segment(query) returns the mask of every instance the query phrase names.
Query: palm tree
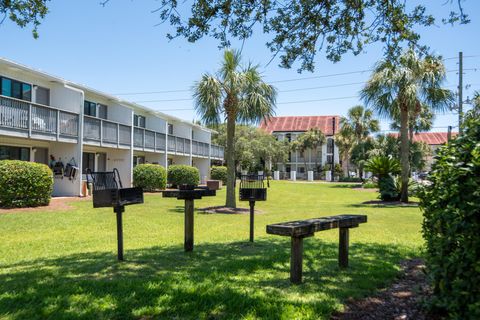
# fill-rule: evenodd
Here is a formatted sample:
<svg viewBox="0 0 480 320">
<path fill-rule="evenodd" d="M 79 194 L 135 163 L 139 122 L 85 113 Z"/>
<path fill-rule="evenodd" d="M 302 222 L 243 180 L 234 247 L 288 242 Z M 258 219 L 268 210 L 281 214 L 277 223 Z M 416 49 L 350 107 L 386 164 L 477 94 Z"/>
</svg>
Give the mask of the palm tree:
<svg viewBox="0 0 480 320">
<path fill-rule="evenodd" d="M 318 154 L 318 148 L 322 146 L 326 141 L 325 135 L 317 128 L 312 128 L 307 131 L 301 134 L 296 140 L 291 143 L 291 147 L 292 151 L 298 151 L 303 154 L 305 170 L 306 173 L 309 169 L 307 166 L 307 151 L 310 150 L 314 152 L 315 156 L 315 167 L 317 167 L 318 161 L 317 152 Z"/>
<path fill-rule="evenodd" d="M 273 115 L 276 101 L 276 91 L 274 87 L 266 83 L 262 79 L 257 66 L 248 65 L 244 68 L 240 67 L 241 57 L 240 52 L 227 49 L 224 53 L 221 67 L 216 75 L 204 74 L 199 82 L 195 83 L 193 96 L 196 110 L 205 124 L 219 124 L 222 120 L 226 120 L 227 128 L 226 159 L 227 167 L 227 183 L 226 206 L 236 208 L 235 186 L 235 154 L 234 150 L 235 126 L 237 122 L 246 124 L 251 123 L 256 123 Z"/>
<path fill-rule="evenodd" d="M 342 165 L 344 172 L 344 174 L 350 177 L 350 172 L 349 168 L 350 156 L 352 151 L 355 144 L 353 133 L 352 133 L 347 130 L 340 130 L 335 136 L 335 143 L 339 150 L 340 158 L 342 161 Z"/>
<path fill-rule="evenodd" d="M 418 115 L 422 107 L 427 108 L 433 112 L 446 110 L 453 101 L 453 96 L 450 91 L 441 87 L 446 77 L 445 70 L 441 57 L 428 55 L 424 58 L 418 56 L 414 51 L 410 49 L 402 54 L 396 61 L 388 60 L 382 60 L 376 65 L 372 75 L 361 94 L 366 104 L 374 108 L 379 115 L 391 119 L 400 119 L 400 136 L 401 142 L 400 146 L 401 166 L 401 202 L 408 202 L 408 184 L 410 168 L 409 161 L 409 126 L 414 115 Z"/>
<path fill-rule="evenodd" d="M 367 109 L 360 105 L 358 105 L 353 107 L 348 110 L 347 117 L 342 117 L 340 121 L 341 128 L 340 132 L 344 131 L 341 135 L 353 135 L 355 144 L 360 145 L 364 143 L 370 134 L 370 133 L 378 131 L 380 128 L 378 119 L 374 119 L 372 111 Z M 363 177 L 363 169 L 364 168 L 360 167 L 360 177 Z M 365 157 L 365 152 L 362 148 L 362 156 Z"/>
</svg>

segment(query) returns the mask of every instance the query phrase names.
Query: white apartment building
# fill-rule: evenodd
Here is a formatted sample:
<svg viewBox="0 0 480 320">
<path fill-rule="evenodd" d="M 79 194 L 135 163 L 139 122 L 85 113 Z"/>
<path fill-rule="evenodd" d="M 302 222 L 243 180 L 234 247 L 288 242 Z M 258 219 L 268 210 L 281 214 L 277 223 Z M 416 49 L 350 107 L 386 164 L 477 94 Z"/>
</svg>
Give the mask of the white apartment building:
<svg viewBox="0 0 480 320">
<path fill-rule="evenodd" d="M 223 147 L 211 145 L 212 130 L 116 97 L 19 64 L 0 57 L 0 159 L 15 159 L 50 164 L 52 158 L 64 164 L 73 163 L 80 168 L 79 174 L 72 179 L 56 174 L 53 196 L 82 196 L 82 188 L 86 179 L 85 173 L 88 168 L 94 171 L 108 171 L 118 168 L 124 186 L 131 186 L 133 167 L 141 163 L 155 163 L 167 167 L 172 164 L 180 164 L 193 165 L 199 169 L 202 181 L 208 178 L 212 161 L 221 161 L 224 157 Z"/>
<path fill-rule="evenodd" d="M 302 154 L 300 151 L 290 152 L 288 161 L 284 163 L 277 163 L 276 167 L 280 174 L 280 178 L 290 179 L 291 172 L 295 171 L 297 179 L 307 179 L 307 171 L 314 171 L 315 175 L 315 179 L 319 179 L 320 175 L 318 169 L 321 165 L 322 169 L 326 164 L 339 163 L 339 151 L 334 141 L 334 133 L 338 132 L 339 126 L 340 116 L 335 115 L 333 116 L 294 116 L 272 117 L 268 120 L 261 123 L 260 128 L 273 135 L 280 141 L 286 140 L 290 141 L 294 141 L 303 133 L 314 128 L 319 129 L 326 137 L 326 143 L 316 150 L 308 150 Z"/>
</svg>

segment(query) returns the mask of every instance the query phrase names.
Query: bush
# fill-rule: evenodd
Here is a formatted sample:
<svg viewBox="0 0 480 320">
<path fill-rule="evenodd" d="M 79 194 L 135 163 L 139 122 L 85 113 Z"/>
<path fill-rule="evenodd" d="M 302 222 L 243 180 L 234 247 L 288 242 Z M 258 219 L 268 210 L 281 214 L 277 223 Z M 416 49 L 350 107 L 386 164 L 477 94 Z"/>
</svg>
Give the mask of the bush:
<svg viewBox="0 0 480 320">
<path fill-rule="evenodd" d="M 172 165 L 168 167 L 168 183 L 175 187 L 181 185 L 192 185 L 197 186 L 199 183 L 199 178 L 200 174 L 198 168 L 186 165 Z"/>
<path fill-rule="evenodd" d="M 212 166 L 211 169 L 211 178 L 215 180 L 219 180 L 222 181 L 222 182 L 225 186 L 227 182 L 227 168 L 223 166 Z"/>
<path fill-rule="evenodd" d="M 424 187 L 420 194 L 420 203 L 424 216 L 422 232 L 426 242 L 426 252 L 427 272 L 432 284 L 434 297 L 430 302 L 430 306 L 443 310 L 450 319 L 480 319 L 480 239 L 479 234 L 480 222 L 480 118 L 471 111 L 465 120 L 464 134 L 440 149 L 433 165 L 429 178 L 431 185 Z"/>
<path fill-rule="evenodd" d="M 362 182 L 362 179 L 358 177 L 354 177 L 342 176 L 344 177 L 340 177 L 339 180 L 341 182 Z"/>
<path fill-rule="evenodd" d="M 397 189 L 397 187 L 395 183 L 395 179 L 390 175 L 383 175 L 385 176 L 380 176 L 378 179 L 378 186 L 380 194 L 379 197 L 382 201 L 398 201 L 400 198 L 400 194 Z"/>
<path fill-rule="evenodd" d="M 363 184 L 362 185 L 363 188 L 367 189 L 371 189 L 378 188 L 378 183 L 372 178 L 365 180 Z"/>
<path fill-rule="evenodd" d="M 31 162 L 16 160 L 2 160 L 0 163 L 0 207 L 10 208 L 13 207 L 33 207 L 37 206 L 48 205 L 50 201 L 53 188 L 53 173 L 47 165 Z"/>
<path fill-rule="evenodd" d="M 387 156 L 376 156 L 371 158 L 366 162 L 365 166 L 365 170 L 372 172 L 372 174 L 378 178 L 378 186 L 380 194 L 379 198 L 383 201 L 398 201 L 400 198 L 400 194 L 397 189 L 394 179 L 392 175 L 400 173 L 400 165 L 399 161 L 391 157 Z"/>
<path fill-rule="evenodd" d="M 148 192 L 152 192 L 158 190 L 162 190 L 166 188 L 166 171 L 164 167 L 160 165 L 154 164 L 138 164 L 133 170 L 133 185 L 137 187 L 142 187 L 144 191 Z"/>
</svg>

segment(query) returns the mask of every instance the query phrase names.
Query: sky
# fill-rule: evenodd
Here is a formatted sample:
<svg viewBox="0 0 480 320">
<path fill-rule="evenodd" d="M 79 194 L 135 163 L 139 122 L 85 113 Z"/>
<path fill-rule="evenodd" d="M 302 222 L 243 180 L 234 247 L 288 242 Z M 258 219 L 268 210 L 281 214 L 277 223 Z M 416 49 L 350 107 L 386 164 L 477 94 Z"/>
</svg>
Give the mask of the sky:
<svg viewBox="0 0 480 320">
<path fill-rule="evenodd" d="M 68 1 L 53 0 L 49 4 L 50 11 L 40 26 L 38 39 L 33 38 L 29 27 L 22 29 L 7 19 L 0 26 L 0 57 L 5 58 L 96 89 L 190 121 L 200 119 L 193 109 L 191 89 L 195 81 L 199 80 L 204 73 L 213 73 L 218 69 L 222 54 L 215 39 L 206 38 L 192 44 L 181 38 L 169 41 L 165 34 L 173 29 L 167 24 L 160 24 L 158 13 L 152 12 L 159 7 L 159 2 L 154 0 L 111 0 L 103 7 L 98 0 Z M 242 53 L 244 61 L 259 64 L 265 81 L 274 85 L 278 91 L 276 116 L 300 115 L 345 115 L 350 107 L 362 103 L 358 94 L 371 73 L 363 70 L 369 70 L 382 56 L 382 47 L 377 44 L 365 47 L 364 52 L 357 56 L 346 54 L 338 64 L 325 60 L 323 51 L 317 55 L 315 72 L 297 73 L 298 63 L 291 69 L 280 68 L 278 58 L 272 59 L 272 54 L 265 46 L 268 36 L 258 33 L 244 43 Z M 470 24 L 453 26 L 441 24 L 440 19 L 447 16 L 451 8 L 449 1 L 428 0 L 422 1 L 437 18 L 437 26 L 419 29 L 423 43 L 428 45 L 433 52 L 444 56 L 447 73 L 446 87 L 456 91 L 458 83 L 458 52 L 462 50 L 464 57 L 464 98 L 471 97 L 475 90 L 480 90 L 480 42 L 477 35 L 480 30 L 480 1 L 468 0 L 464 1 L 464 8 L 471 20 Z M 458 116 L 454 111 L 436 115 L 433 131 L 446 131 L 448 126 L 458 126 Z M 384 131 L 389 130 L 389 120 L 381 119 L 381 126 Z M 233 43 L 233 48 L 240 48 L 240 43 Z"/>
</svg>

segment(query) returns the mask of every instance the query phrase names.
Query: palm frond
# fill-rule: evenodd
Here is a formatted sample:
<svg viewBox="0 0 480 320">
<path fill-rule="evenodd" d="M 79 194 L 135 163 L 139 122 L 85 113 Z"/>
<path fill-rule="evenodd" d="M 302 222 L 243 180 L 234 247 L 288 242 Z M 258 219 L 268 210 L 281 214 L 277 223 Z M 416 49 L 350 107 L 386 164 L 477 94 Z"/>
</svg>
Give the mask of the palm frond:
<svg viewBox="0 0 480 320">
<path fill-rule="evenodd" d="M 217 79 L 215 77 L 208 74 L 204 74 L 200 81 L 196 82 L 193 88 L 194 93 L 193 94 L 195 110 L 205 124 L 217 124 L 221 122 L 221 115 L 225 112 L 222 109 L 222 83 Z"/>
</svg>

